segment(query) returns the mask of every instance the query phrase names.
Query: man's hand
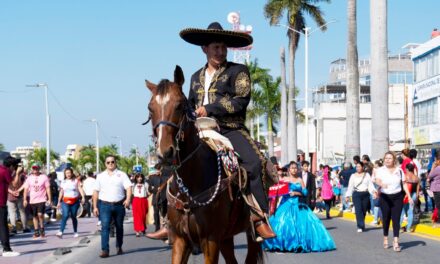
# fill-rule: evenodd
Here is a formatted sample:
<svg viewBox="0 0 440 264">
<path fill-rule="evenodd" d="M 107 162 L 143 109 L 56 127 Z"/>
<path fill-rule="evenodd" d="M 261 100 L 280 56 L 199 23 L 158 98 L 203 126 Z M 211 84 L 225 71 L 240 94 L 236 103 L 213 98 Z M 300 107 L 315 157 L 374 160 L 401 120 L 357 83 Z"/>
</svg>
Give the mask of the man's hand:
<svg viewBox="0 0 440 264">
<path fill-rule="evenodd" d="M 195 112 L 198 118 L 199 117 L 207 117 L 207 112 L 204 106 L 202 106 L 195 110 Z"/>
<path fill-rule="evenodd" d="M 99 209 L 95 207 L 94 206 L 93 212 L 96 217 L 100 216 L 99 215 Z"/>
<path fill-rule="evenodd" d="M 128 208 L 130 205 L 130 199 L 126 199 L 123 204 L 125 208 Z"/>
</svg>

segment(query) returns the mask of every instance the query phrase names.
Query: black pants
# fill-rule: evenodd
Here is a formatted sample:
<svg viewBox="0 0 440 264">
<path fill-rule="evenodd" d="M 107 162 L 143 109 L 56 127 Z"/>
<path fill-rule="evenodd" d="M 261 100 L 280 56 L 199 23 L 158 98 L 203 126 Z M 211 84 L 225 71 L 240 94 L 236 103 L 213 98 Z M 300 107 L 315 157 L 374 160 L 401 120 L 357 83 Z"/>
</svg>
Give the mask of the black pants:
<svg viewBox="0 0 440 264">
<path fill-rule="evenodd" d="M 91 212 L 93 211 L 92 208 L 92 196 L 90 196 L 86 195 L 85 197 L 85 201 L 84 208 L 86 211 L 87 216 L 90 217 L 91 217 Z"/>
<path fill-rule="evenodd" d="M 268 213 L 269 206 L 268 205 L 268 200 L 266 194 L 264 190 L 262 179 L 263 168 L 262 161 L 263 157 L 261 153 L 256 145 L 250 137 L 248 132 L 244 130 L 224 130 L 222 129 L 221 133 L 230 140 L 235 150 L 239 155 L 242 162 L 241 165 L 246 169 L 248 176 L 248 180 L 250 181 L 249 188 L 250 191 L 254 196 L 264 213 Z"/>
<path fill-rule="evenodd" d="M 326 213 L 326 218 L 329 219 L 330 217 L 330 210 L 332 206 L 333 199 L 328 199 L 330 200 L 324 200 Z"/>
<path fill-rule="evenodd" d="M 11 251 L 9 235 L 9 231 L 8 227 L 7 218 L 8 211 L 6 206 L 0 206 L 0 240 L 2 244 L 3 249 L 4 253 L 6 251 Z"/>
<path fill-rule="evenodd" d="M 357 228 L 360 229 L 364 230 L 365 228 L 365 218 L 367 210 L 369 210 L 370 200 L 370 196 L 368 192 L 353 192 L 353 193 L 352 197 L 355 209 L 356 220 L 357 224 Z"/>
<path fill-rule="evenodd" d="M 390 224 L 391 219 L 393 223 L 393 233 L 394 237 L 399 237 L 400 225 L 400 219 L 403 206 L 403 200 L 404 196 L 403 192 L 398 192 L 400 193 L 387 195 L 388 194 L 381 193 L 379 202 L 382 213 L 383 219 L 383 235 L 388 236 L 389 228 Z"/>
<path fill-rule="evenodd" d="M 434 196 L 434 200 L 435 206 L 437 209 L 438 222 L 440 222 L 440 192 L 433 192 Z"/>
</svg>

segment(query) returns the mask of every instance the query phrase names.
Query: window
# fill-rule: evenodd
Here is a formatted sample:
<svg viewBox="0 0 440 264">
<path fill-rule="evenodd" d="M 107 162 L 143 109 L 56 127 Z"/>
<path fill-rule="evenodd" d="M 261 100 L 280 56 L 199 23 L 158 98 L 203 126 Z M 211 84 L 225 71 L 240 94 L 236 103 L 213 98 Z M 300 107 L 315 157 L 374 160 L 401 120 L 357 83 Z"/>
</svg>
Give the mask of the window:
<svg viewBox="0 0 440 264">
<path fill-rule="evenodd" d="M 427 125 L 437 123 L 438 115 L 438 107 L 437 98 L 433 98 L 433 99 L 428 100 L 414 105 L 414 125 L 415 127 Z"/>
</svg>

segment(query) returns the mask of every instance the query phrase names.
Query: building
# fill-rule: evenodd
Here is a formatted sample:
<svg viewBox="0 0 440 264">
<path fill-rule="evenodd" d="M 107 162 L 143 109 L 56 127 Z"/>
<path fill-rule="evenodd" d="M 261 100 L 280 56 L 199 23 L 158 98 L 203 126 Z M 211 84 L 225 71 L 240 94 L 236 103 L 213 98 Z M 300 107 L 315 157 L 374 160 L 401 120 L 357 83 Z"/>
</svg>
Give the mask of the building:
<svg viewBox="0 0 440 264">
<path fill-rule="evenodd" d="M 15 147 L 17 148 L 13 151 L 11 151 L 11 156 L 18 158 L 24 159 L 28 156 L 33 153 L 35 149 L 39 149 L 43 147 L 42 146 L 41 142 L 37 141 L 33 141 L 32 144 L 32 146 L 23 146 Z"/>
<path fill-rule="evenodd" d="M 310 123 L 308 131 L 312 130 L 316 131 L 315 136 L 309 132 L 309 148 L 312 155 L 312 159 L 318 163 L 331 164 L 340 164 L 344 159 L 346 128 L 346 63 L 345 59 L 339 59 L 331 63 L 330 68 L 330 76 L 328 84 L 321 86 L 314 90 L 312 96 L 314 111 L 309 111 L 309 119 L 314 121 Z M 412 90 L 412 77 L 413 79 L 411 57 L 407 54 L 402 55 L 394 55 L 388 57 L 389 76 L 389 103 L 390 149 L 395 150 L 402 150 L 405 146 L 405 142 L 408 142 L 411 128 L 410 114 L 406 111 L 405 103 L 411 104 L 406 99 L 405 93 Z M 371 126 L 370 67 L 371 65 L 369 60 L 359 60 L 360 91 L 360 155 L 365 154 L 371 155 L 371 146 L 372 130 Z M 299 124 L 298 129 L 298 136 L 305 132 L 304 124 Z M 302 140 L 298 140 L 298 148 L 304 149 L 306 143 Z"/>
<path fill-rule="evenodd" d="M 422 165 L 428 161 L 431 148 L 436 148 L 440 147 L 440 134 L 439 111 L 438 102 L 440 95 L 440 37 L 435 37 L 422 44 L 410 44 L 410 52 L 412 57 L 414 73 L 414 90 L 412 94 L 414 113 L 413 145 L 420 151 L 422 160 Z"/>
<path fill-rule="evenodd" d="M 67 145 L 65 154 L 61 156 L 60 157 L 60 161 L 65 163 L 69 162 L 69 159 L 71 159 L 75 160 L 79 158 L 80 154 L 81 151 L 83 147 L 77 144 L 71 144 Z"/>
</svg>

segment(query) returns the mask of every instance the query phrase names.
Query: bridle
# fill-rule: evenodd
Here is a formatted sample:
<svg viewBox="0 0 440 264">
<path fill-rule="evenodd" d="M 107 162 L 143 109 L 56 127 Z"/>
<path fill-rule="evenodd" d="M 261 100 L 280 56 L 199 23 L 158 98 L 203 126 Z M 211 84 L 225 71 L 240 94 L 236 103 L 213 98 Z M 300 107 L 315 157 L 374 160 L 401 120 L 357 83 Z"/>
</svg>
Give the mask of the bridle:
<svg viewBox="0 0 440 264">
<path fill-rule="evenodd" d="M 174 144 L 177 152 L 176 156 L 178 163 L 172 165 L 171 168 L 176 171 L 179 168 L 194 155 L 201 146 L 200 141 L 196 147 L 182 162 L 180 159 L 180 146 L 179 148 L 180 143 L 184 142 L 184 132 L 187 128 L 190 122 L 195 123 L 196 118 L 194 113 L 192 112 L 187 99 L 185 98 L 183 113 L 182 117 L 177 124 L 173 122 L 166 120 L 161 120 L 153 126 L 153 140 L 155 145 L 157 145 L 157 133 L 156 131 L 158 127 L 163 126 L 169 126 L 174 128 L 178 130 L 174 139 Z M 150 110 L 148 120 L 141 125 L 146 125 L 151 121 L 152 117 L 151 111 Z"/>
</svg>

